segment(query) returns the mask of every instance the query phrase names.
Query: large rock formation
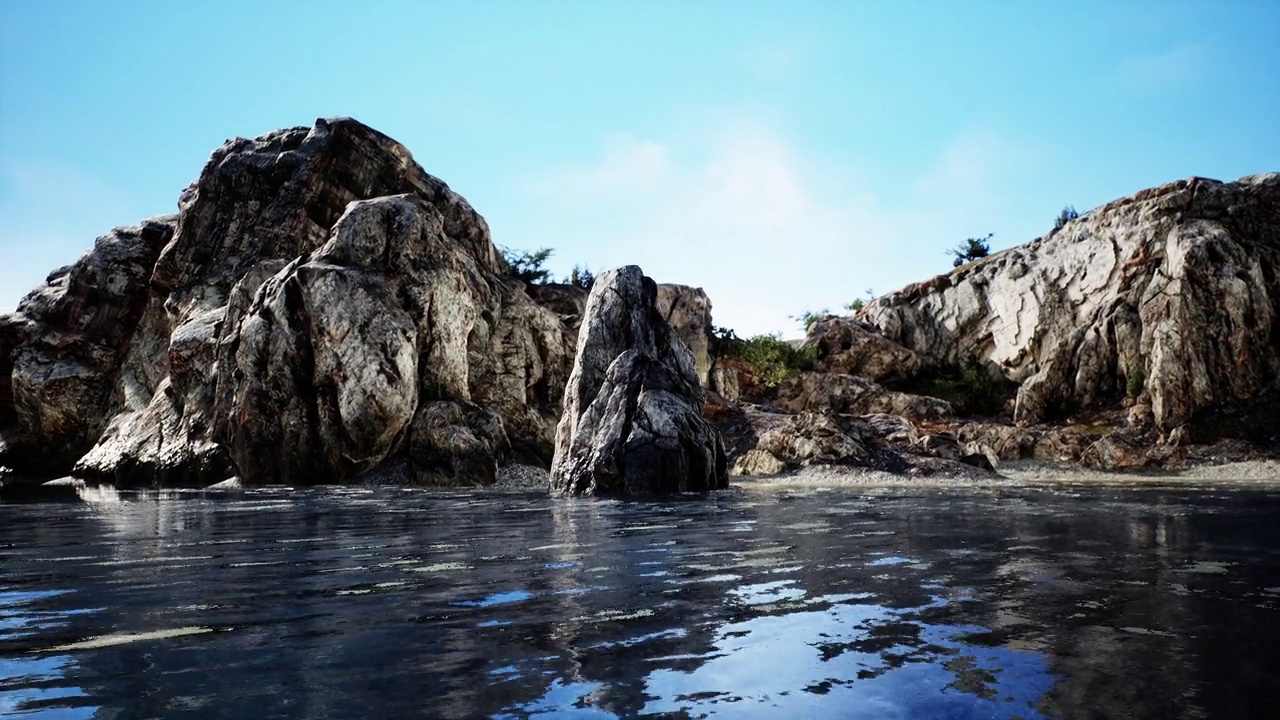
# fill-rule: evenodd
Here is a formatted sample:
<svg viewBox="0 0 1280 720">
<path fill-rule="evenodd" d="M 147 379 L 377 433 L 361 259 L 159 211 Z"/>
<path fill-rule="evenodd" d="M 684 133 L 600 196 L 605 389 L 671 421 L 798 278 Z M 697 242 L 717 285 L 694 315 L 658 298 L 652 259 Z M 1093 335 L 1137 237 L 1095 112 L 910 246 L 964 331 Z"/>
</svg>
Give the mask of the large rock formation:
<svg viewBox="0 0 1280 720">
<path fill-rule="evenodd" d="M 57 271 L 0 324 L 0 440 L 7 451 L 3 463 L 30 470 L 65 471 L 76 461 L 78 473 L 128 484 L 200 484 L 238 473 L 246 483 L 333 483 L 358 476 L 391 458 L 405 458 L 419 482 L 463 484 L 492 483 L 496 463 L 508 457 L 548 463 L 574 343 L 559 312 L 531 300 L 523 283 L 506 278 L 483 218 L 441 181 L 425 173 L 400 144 L 351 119 L 337 119 L 224 144 L 181 198 L 179 214 L 111 232 L 74 266 Z"/>
<path fill-rule="evenodd" d="M 1078 410 L 1116 405 L 1128 393 L 1148 397 L 1155 427 L 1166 434 L 1209 413 L 1232 413 L 1242 427 L 1261 412 L 1272 435 L 1280 373 L 1280 174 L 1250 176 L 1231 183 L 1195 178 L 1148 190 L 1105 205 L 1026 245 L 1007 250 L 874 301 L 861 316 L 904 347 L 953 365 L 975 358 L 1018 385 L 1016 419 L 1024 424 L 1057 419 Z"/>
<path fill-rule="evenodd" d="M 622 495 L 661 492 L 705 491 L 726 486 L 726 458 L 719 435 L 701 416 L 705 394 L 695 370 L 694 355 L 669 326 L 657 306 L 658 287 L 634 265 L 599 275 L 589 298 L 578 339 L 576 358 L 565 393 L 564 412 L 556 433 L 556 451 L 551 474 L 552 490 L 559 493 Z"/>
</svg>

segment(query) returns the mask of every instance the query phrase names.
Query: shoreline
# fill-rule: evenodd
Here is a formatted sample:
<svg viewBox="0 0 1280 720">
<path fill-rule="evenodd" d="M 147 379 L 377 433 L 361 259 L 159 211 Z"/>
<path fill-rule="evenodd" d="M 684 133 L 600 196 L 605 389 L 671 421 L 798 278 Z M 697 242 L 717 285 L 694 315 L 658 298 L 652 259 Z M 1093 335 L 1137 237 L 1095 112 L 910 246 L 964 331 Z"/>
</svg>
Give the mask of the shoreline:
<svg viewBox="0 0 1280 720">
<path fill-rule="evenodd" d="M 1176 471 L 1148 472 L 1110 472 L 1093 470 L 1072 465 L 1057 465 L 1034 460 L 1006 461 L 992 474 L 961 469 L 924 475 L 904 475 L 864 468 L 833 466 L 811 466 L 773 476 L 730 476 L 730 488 L 766 491 L 794 489 L 887 488 L 955 488 L 1099 487 L 1130 488 L 1169 486 L 1206 489 L 1221 488 L 1280 488 L 1280 460 L 1267 459 L 1238 461 L 1213 465 L 1203 465 Z"/>
</svg>

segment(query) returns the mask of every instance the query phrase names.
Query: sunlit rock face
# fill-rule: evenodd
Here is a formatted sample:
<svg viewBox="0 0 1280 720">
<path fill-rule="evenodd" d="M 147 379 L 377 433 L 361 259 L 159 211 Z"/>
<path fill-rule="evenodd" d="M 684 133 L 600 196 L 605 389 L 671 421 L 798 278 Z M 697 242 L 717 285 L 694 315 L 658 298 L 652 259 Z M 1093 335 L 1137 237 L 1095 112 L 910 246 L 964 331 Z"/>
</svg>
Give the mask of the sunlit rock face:
<svg viewBox="0 0 1280 720">
<path fill-rule="evenodd" d="M 10 316 L 0 319 L 0 430 L 7 463 L 80 474 L 130 485 L 202 484 L 238 474 L 245 482 L 300 484 L 349 480 L 393 457 L 409 457 L 413 481 L 464 485 L 492 483 L 496 464 L 509 457 L 549 463 L 561 397 L 572 361 L 573 337 L 559 313 L 532 300 L 522 283 L 505 278 L 485 220 L 443 182 L 425 173 L 401 144 L 351 119 L 334 119 L 223 144 L 180 199 L 178 215 L 111 232 L 73 266 L 57 271 Z"/>
<path fill-rule="evenodd" d="M 1280 359 L 1280 174 L 1250 176 L 1231 183 L 1195 178 L 1147 190 L 1098 208 L 1033 242 L 991 256 L 873 301 L 861 317 L 879 327 L 885 338 L 953 365 L 976 358 L 1019 385 L 1015 417 L 1023 423 L 1052 419 L 1077 410 L 1114 403 L 1127 393 L 1145 392 L 1157 428 L 1166 434 L 1208 412 L 1240 406 L 1248 415 L 1250 401 L 1277 391 Z"/>
<path fill-rule="evenodd" d="M 658 288 L 638 267 L 628 266 L 599 276 L 588 300 L 579 335 L 574 365 L 565 393 L 564 412 L 557 431 L 551 482 L 553 492 L 592 495 L 622 495 L 710 490 L 726 486 L 726 457 L 719 434 L 700 415 L 706 397 L 695 368 L 694 355 L 668 324 L 657 306 Z"/>
</svg>

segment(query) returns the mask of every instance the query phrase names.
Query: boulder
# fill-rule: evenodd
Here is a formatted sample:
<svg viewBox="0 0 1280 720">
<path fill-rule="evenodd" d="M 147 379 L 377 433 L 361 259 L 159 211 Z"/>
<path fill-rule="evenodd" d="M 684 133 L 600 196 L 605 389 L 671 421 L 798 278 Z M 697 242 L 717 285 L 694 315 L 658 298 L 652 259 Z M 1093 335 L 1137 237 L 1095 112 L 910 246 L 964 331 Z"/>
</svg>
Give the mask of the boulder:
<svg viewBox="0 0 1280 720">
<path fill-rule="evenodd" d="M 776 390 L 778 407 L 792 413 L 829 410 L 836 413 L 855 414 L 868 414 L 877 413 L 898 415 L 917 420 L 935 420 L 950 417 L 953 413 L 950 403 L 941 399 L 888 390 L 874 382 L 863 377 L 836 373 L 816 372 L 804 372 L 783 381 Z"/>
<path fill-rule="evenodd" d="M 979 359 L 1019 385 L 1015 419 L 1024 424 L 1056 419 L 1082 409 L 1115 405 L 1126 394 L 1146 393 L 1155 425 L 1162 433 L 1193 420 L 1206 410 L 1236 403 L 1275 390 L 1280 382 L 1280 338 L 1280 173 L 1246 177 L 1229 183 L 1193 178 L 1138 193 L 1087 213 L 1038 240 L 965 265 L 950 273 L 874 300 L 859 317 L 875 324 L 886 338 L 952 366 Z"/>
<path fill-rule="evenodd" d="M 849 418 L 842 418 L 822 413 L 804 412 L 791 417 L 787 424 L 764 433 L 759 440 L 757 450 L 763 451 L 785 463 L 802 466 L 818 464 L 829 465 L 850 465 L 873 466 L 876 455 L 861 431 L 860 426 Z"/>
<path fill-rule="evenodd" d="M 629 266 L 599 275 L 589 297 L 579 335 L 573 368 L 564 395 L 564 412 L 556 432 L 555 454 L 551 472 L 552 492 L 586 495 L 621 495 L 712 490 L 726 486 L 726 459 L 720 436 L 701 416 L 705 395 L 696 373 L 693 355 L 667 323 L 657 306 L 657 285 L 637 267 Z"/>
<path fill-rule="evenodd" d="M 903 382 L 914 378 L 923 371 L 931 369 L 934 365 L 931 359 L 881 335 L 874 326 L 846 318 L 828 317 L 810 326 L 804 345 L 817 348 L 819 369 L 830 373 L 860 376 L 877 383 Z"/>
</svg>

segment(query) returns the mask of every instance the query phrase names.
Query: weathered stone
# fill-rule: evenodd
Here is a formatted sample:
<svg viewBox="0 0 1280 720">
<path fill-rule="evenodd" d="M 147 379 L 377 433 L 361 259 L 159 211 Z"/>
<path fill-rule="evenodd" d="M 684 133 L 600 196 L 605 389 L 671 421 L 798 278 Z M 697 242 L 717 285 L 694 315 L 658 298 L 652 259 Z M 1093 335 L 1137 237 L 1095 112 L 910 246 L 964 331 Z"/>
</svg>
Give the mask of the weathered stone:
<svg viewBox="0 0 1280 720">
<path fill-rule="evenodd" d="M 745 453 L 735 464 L 732 471 L 734 475 L 751 476 L 767 476 L 776 475 L 786 470 L 786 465 L 771 453 L 767 451 L 758 449 L 752 449 Z"/>
<path fill-rule="evenodd" d="M 711 371 L 710 382 L 710 388 L 729 402 L 738 402 L 742 395 L 739 371 L 737 367 L 732 365 L 722 365 L 718 362 Z"/>
<path fill-rule="evenodd" d="M 997 460 L 1015 460 L 1033 457 L 1039 434 L 1028 429 L 1015 426 L 996 423 L 965 423 L 956 429 L 956 436 L 961 443 L 976 444 L 990 448 Z"/>
<path fill-rule="evenodd" d="M 564 412 L 557 430 L 551 485 L 554 492 L 593 495 L 622 495 L 662 492 L 703 491 L 726 486 L 726 460 L 719 434 L 701 418 L 705 395 L 694 369 L 693 354 L 671 329 L 656 307 L 657 286 L 637 267 L 630 266 L 598 275 L 589 298 L 578 340 L 576 357 L 565 393 Z"/>
<path fill-rule="evenodd" d="M 659 284 L 657 294 L 657 304 L 658 312 L 690 350 L 693 356 L 695 373 L 702 388 L 708 388 L 711 368 L 710 343 L 712 330 L 711 301 L 702 289 L 676 284 Z"/>
<path fill-rule="evenodd" d="M 432 425 L 431 443 L 461 445 L 464 426 L 491 455 L 549 463 L 573 350 L 572 335 L 551 302 L 536 303 L 523 283 L 504 278 L 484 220 L 441 181 L 425 173 L 400 144 L 350 119 L 335 119 L 223 145 L 181 199 L 179 215 L 108 235 L 78 265 L 55 273 L 11 318 L 0 320 L 0 381 L 0 435 L 23 444 L 21 458 L 47 460 L 50 471 L 65 472 L 78 457 L 79 474 L 130 484 L 201 484 L 237 473 L 249 484 L 338 482 L 367 473 L 381 462 L 408 456 L 420 407 L 444 401 L 466 408 L 463 424 Z M 467 467 L 441 472 L 427 468 L 413 477 L 451 483 L 484 482 L 493 475 Z M 495 413 L 503 433 L 491 433 L 488 420 L 475 424 L 486 413 Z"/>
<path fill-rule="evenodd" d="M 836 413 L 857 414 L 879 413 L 900 415 L 913 419 L 940 419 L 952 416 L 952 409 L 949 403 L 941 399 L 887 390 L 866 378 L 850 375 L 815 372 L 806 372 L 785 380 L 777 389 L 777 406 L 791 413 L 829 410 Z"/>
<path fill-rule="evenodd" d="M 119 228 L 99 238 L 92 249 L 74 264 L 51 273 L 44 285 L 23 298 L 15 314 L 2 322 L 0 343 L 8 346 L 0 369 L 9 368 L 7 388 L 0 385 L 0 432 L 10 436 L 17 469 L 54 472 L 65 469 L 92 447 L 107 424 L 115 402 L 114 385 L 148 301 L 148 285 L 155 259 L 174 231 L 174 216 L 149 219 L 136 226 Z"/>
<path fill-rule="evenodd" d="M 509 443 L 498 414 L 473 404 L 448 401 L 434 401 L 423 404 L 413 422 L 409 448 L 410 462 L 417 484 L 449 486 L 483 486 L 495 483 L 499 466 L 508 452 Z"/>
<path fill-rule="evenodd" d="M 1280 309 L 1280 173 L 1247 177 L 1228 184 L 1198 177 L 1145 191 L 1091 211 L 1041 239 L 971 263 L 931 282 L 918 284 L 873 301 L 861 316 L 879 327 L 886 338 L 954 365 L 976 358 L 997 366 L 1008 379 L 1020 384 L 1015 415 L 1023 423 L 1051 420 L 1081 408 L 1107 406 L 1139 387 L 1150 397 L 1154 424 L 1164 432 L 1191 420 L 1199 411 L 1254 396 L 1280 383 L 1280 355 L 1276 333 Z"/>
<path fill-rule="evenodd" d="M 805 345 L 817 348 L 820 369 L 829 373 L 860 376 L 877 383 L 910 380 L 934 365 L 929 358 L 884 337 L 871 326 L 847 318 L 829 317 L 812 325 L 808 331 Z"/>
<path fill-rule="evenodd" d="M 791 417 L 787 424 L 765 433 L 761 436 L 757 449 L 768 453 L 784 462 L 803 466 L 815 464 L 839 464 L 872 465 L 876 456 L 854 423 L 843 422 L 832 416 L 813 412 L 804 412 Z"/>
</svg>

